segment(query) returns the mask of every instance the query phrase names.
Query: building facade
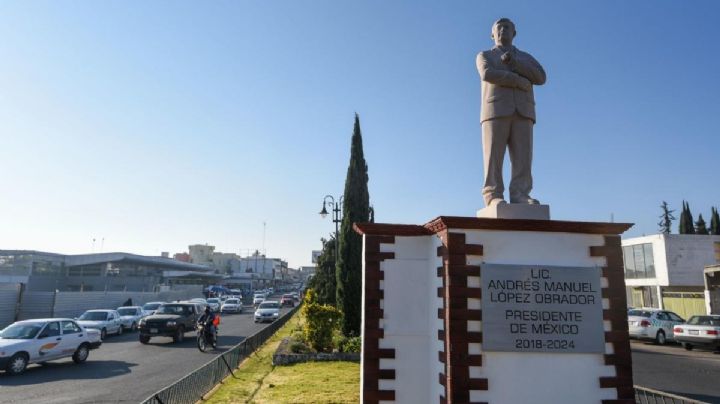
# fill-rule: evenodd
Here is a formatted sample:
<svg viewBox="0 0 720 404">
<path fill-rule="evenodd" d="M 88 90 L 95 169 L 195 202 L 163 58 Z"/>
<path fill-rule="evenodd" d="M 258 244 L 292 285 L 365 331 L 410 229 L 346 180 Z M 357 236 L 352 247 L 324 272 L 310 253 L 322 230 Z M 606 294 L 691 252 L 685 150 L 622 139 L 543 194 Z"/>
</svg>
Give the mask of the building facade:
<svg viewBox="0 0 720 404">
<path fill-rule="evenodd" d="M 27 291 L 126 291 L 153 292 L 171 288 L 174 285 L 200 285 L 211 284 L 220 278 L 210 267 L 181 262 L 162 257 L 144 256 L 126 253 L 108 253 L 73 255 L 65 255 L 38 251 L 22 250 L 0 250 L 0 283 L 17 283 L 24 284 Z"/>
<path fill-rule="evenodd" d="M 706 266 L 720 264 L 720 236 L 709 235 L 656 234 L 648 236 L 629 238 L 622 241 L 625 277 L 628 305 L 634 307 L 654 307 L 673 311 L 685 318 L 695 314 L 706 314 L 704 275 L 703 271 Z"/>
</svg>

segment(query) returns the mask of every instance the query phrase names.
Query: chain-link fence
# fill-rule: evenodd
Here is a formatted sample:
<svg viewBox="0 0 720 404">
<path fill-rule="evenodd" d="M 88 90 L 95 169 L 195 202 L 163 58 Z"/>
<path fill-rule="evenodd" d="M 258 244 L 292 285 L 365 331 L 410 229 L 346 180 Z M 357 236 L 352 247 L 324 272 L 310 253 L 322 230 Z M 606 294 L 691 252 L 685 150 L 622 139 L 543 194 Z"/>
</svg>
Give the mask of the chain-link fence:
<svg viewBox="0 0 720 404">
<path fill-rule="evenodd" d="M 232 375 L 243 359 L 254 352 L 291 318 L 301 305 L 298 305 L 283 316 L 253 335 L 246 338 L 240 343 L 229 350 L 217 356 L 210 361 L 173 384 L 159 391 L 143 401 L 143 404 L 193 404 L 197 402 L 227 376 Z"/>
<path fill-rule="evenodd" d="M 637 404 L 710 404 L 705 402 L 692 399 L 644 387 L 635 385 L 635 399 Z"/>
</svg>

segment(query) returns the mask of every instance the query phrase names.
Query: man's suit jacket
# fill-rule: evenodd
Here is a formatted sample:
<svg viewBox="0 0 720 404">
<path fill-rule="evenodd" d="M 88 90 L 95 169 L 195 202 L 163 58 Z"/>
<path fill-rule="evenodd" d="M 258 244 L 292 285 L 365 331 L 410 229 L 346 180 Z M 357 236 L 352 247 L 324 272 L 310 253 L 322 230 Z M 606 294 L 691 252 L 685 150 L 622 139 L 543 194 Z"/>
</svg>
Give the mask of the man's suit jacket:
<svg viewBox="0 0 720 404">
<path fill-rule="evenodd" d="M 482 80 L 482 95 L 481 122 L 490 119 L 513 115 L 517 110 L 518 114 L 535 122 L 535 102 L 531 84 L 529 91 L 525 91 L 520 88 L 520 77 L 524 77 L 534 85 L 543 85 L 546 80 L 546 75 L 542 67 L 532 56 L 513 47 L 511 51 L 514 59 L 511 65 L 506 64 L 501 61 L 501 57 L 504 51 L 497 47 L 490 50 L 481 52 L 477 56 L 477 67 Z"/>
</svg>

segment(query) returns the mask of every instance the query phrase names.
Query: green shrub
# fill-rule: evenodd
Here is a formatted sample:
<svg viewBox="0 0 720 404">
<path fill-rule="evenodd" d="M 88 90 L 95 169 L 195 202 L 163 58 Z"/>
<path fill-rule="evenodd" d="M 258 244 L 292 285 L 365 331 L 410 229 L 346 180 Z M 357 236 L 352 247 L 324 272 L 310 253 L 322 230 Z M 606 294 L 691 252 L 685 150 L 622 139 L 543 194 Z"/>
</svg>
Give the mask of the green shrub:
<svg viewBox="0 0 720 404">
<path fill-rule="evenodd" d="M 338 344 L 338 349 L 340 352 L 355 353 L 359 353 L 361 350 L 361 337 L 343 337 Z"/>
<path fill-rule="evenodd" d="M 312 289 L 308 289 L 305 301 L 302 308 L 302 313 L 305 318 L 305 323 L 303 331 L 304 335 L 304 340 L 314 349 L 320 352 L 331 352 L 333 348 L 333 333 L 341 326 L 342 313 L 334 307 L 327 305 L 322 305 L 317 303 L 316 295 Z"/>
<path fill-rule="evenodd" d="M 295 340 L 291 342 L 289 347 L 291 352 L 294 353 L 299 354 L 310 353 L 312 349 L 308 348 L 302 341 L 299 341 Z"/>
</svg>

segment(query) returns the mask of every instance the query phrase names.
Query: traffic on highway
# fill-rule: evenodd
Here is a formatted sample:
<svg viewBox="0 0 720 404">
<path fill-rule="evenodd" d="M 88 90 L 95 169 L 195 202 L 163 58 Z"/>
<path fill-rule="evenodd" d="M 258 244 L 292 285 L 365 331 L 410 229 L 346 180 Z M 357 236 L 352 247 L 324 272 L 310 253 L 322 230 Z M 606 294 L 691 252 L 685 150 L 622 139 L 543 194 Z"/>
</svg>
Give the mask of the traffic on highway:
<svg viewBox="0 0 720 404">
<path fill-rule="evenodd" d="M 270 322 L 288 312 L 280 303 L 281 295 L 273 295 L 271 290 L 265 290 L 263 300 L 268 304 L 275 304 L 279 308 L 277 316 L 263 317 L 264 322 L 256 322 L 255 306 L 241 306 L 242 298 L 237 296 L 217 297 L 219 304 L 212 312 L 211 323 L 203 323 L 211 306 L 202 298 L 178 302 L 155 302 L 154 307 L 127 306 L 112 310 L 88 310 L 76 319 L 54 318 L 27 320 L 14 323 L 0 331 L 0 371 L 0 386 L 3 402 L 20 403 L 41 401 L 48 403 L 93 402 L 138 402 L 166 386 L 175 382 L 212 358 L 208 355 L 222 353 L 265 327 Z M 206 332 L 209 324 L 216 333 L 216 337 L 209 338 Z"/>
</svg>

